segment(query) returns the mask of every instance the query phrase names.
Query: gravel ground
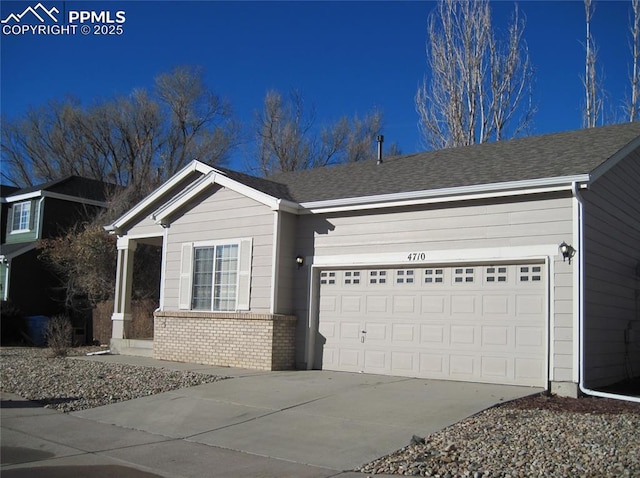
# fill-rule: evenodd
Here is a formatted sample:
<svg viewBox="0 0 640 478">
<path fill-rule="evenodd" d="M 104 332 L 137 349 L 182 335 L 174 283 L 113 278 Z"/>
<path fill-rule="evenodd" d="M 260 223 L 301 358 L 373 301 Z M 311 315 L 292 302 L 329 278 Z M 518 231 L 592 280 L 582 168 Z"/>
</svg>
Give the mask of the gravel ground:
<svg viewBox="0 0 640 478">
<path fill-rule="evenodd" d="M 357 470 L 372 475 L 380 473 L 417 476 L 493 478 L 504 477 L 640 477 L 640 404 L 616 400 L 591 397 L 575 399 L 536 395 L 491 408 L 425 438 L 423 443 L 413 444 L 364 466 Z"/>
<path fill-rule="evenodd" d="M 640 477 L 640 404 L 592 397 L 577 400 L 537 395 L 491 408 L 423 439 L 415 437 L 418 442 L 357 469 L 367 475 L 384 474 L 411 475 L 417 476 L 492 478 L 501 477 Z M 0 352 L 0 385 L 2 390 L 65 412 L 90 408 L 167 391 L 220 380 L 224 377 L 154 368 L 50 357 L 48 349 L 22 348 L 2 348 Z M 72 354 L 85 355 L 90 349 L 73 349 Z"/>
<path fill-rule="evenodd" d="M 222 380 L 224 377 L 188 372 L 171 371 L 166 369 L 125 365 L 64 358 L 52 358 L 49 349 L 31 348 L 1 348 L 0 353 L 0 387 L 3 392 L 15 393 L 23 398 L 39 402 L 46 408 L 52 408 L 65 412 L 77 411 L 173 390 Z M 69 355 L 84 355 L 89 351 L 100 349 L 81 348 L 71 350 Z"/>
</svg>

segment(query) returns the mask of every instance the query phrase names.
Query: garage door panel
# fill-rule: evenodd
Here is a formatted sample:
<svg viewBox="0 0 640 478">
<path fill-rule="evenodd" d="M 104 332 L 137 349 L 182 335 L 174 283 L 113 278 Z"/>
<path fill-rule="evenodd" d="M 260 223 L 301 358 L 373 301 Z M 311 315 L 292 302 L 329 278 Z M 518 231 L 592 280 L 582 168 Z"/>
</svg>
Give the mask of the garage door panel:
<svg viewBox="0 0 640 478">
<path fill-rule="evenodd" d="M 341 367 L 346 367 L 350 370 L 354 370 L 355 371 L 359 369 L 360 361 L 360 357 L 361 351 L 358 349 L 353 349 L 345 347 L 341 347 L 338 352 L 339 358 L 339 362 L 338 362 Z"/>
<path fill-rule="evenodd" d="M 366 298 L 366 309 L 368 313 L 389 313 L 388 306 L 389 298 L 383 295 L 379 296 L 375 296 L 368 295 Z"/>
<path fill-rule="evenodd" d="M 482 346 L 497 346 L 505 349 L 509 348 L 513 343 L 513 339 L 510 340 L 510 328 L 507 326 L 486 326 L 482 328 Z"/>
<path fill-rule="evenodd" d="M 501 357 L 483 356 L 481 360 L 481 365 L 482 375 L 486 378 L 491 379 L 495 379 L 499 381 L 508 381 L 510 378 L 511 360 L 505 357 Z"/>
<path fill-rule="evenodd" d="M 449 364 L 449 374 L 453 377 L 461 379 L 471 379 L 474 374 L 474 367 L 475 357 L 467 355 L 450 355 Z"/>
<path fill-rule="evenodd" d="M 476 332 L 474 326 L 464 325 L 452 325 L 450 329 L 451 338 L 450 342 L 452 346 L 472 346 L 477 345 L 476 340 Z"/>
<path fill-rule="evenodd" d="M 343 314 L 359 314 L 363 311 L 362 306 L 363 298 L 360 296 L 342 296 L 341 300 L 341 304 L 340 312 Z"/>
<path fill-rule="evenodd" d="M 423 295 L 421 298 L 421 313 L 428 316 L 436 314 L 446 314 L 446 305 L 448 298 L 446 295 L 442 295 L 428 296 Z"/>
<path fill-rule="evenodd" d="M 370 342 L 374 341 L 381 342 L 386 342 L 389 340 L 390 336 L 389 330 L 391 326 L 389 322 L 375 322 L 367 321 L 364 326 L 363 330 L 366 330 L 366 334 L 365 341 Z"/>
<path fill-rule="evenodd" d="M 497 315 L 504 316 L 510 313 L 510 306 L 509 308 L 510 297 L 507 295 L 487 295 L 482 298 L 483 316 L 492 315 Z"/>
<path fill-rule="evenodd" d="M 390 364 L 388 364 L 388 357 L 389 353 L 379 350 L 365 350 L 364 355 L 364 365 L 366 370 L 371 369 L 372 371 L 381 372 L 390 370 Z"/>
<path fill-rule="evenodd" d="M 419 369 L 420 375 L 425 375 L 434 378 L 442 378 L 446 376 L 446 372 L 448 369 L 448 356 L 443 354 L 427 353 L 420 353 L 420 367 Z"/>
<path fill-rule="evenodd" d="M 547 317 L 544 266 L 513 264 L 504 266 L 424 267 L 366 270 L 332 271 L 333 275 L 326 273 L 324 285 L 321 276 L 319 330 L 324 339 L 323 367 L 328 369 L 432 378 L 538 386 L 546 384 L 546 327 Z"/>
<path fill-rule="evenodd" d="M 392 342 L 413 342 L 415 338 L 415 324 L 393 324 L 392 329 Z"/>
<path fill-rule="evenodd" d="M 393 314 L 409 314 L 413 315 L 416 311 L 416 304 L 417 296 L 394 296 L 393 299 Z"/>
<path fill-rule="evenodd" d="M 422 324 L 420 327 L 420 343 L 430 345 L 437 344 L 441 345 L 445 343 L 445 325 L 432 325 Z"/>
<path fill-rule="evenodd" d="M 523 317 L 534 315 L 538 315 L 543 313 L 544 305 L 544 298 L 542 297 L 530 295 L 516 295 L 516 316 Z"/>
<path fill-rule="evenodd" d="M 528 358 L 515 358 L 515 380 L 519 382 L 528 383 L 540 383 L 540 381 L 544 379 L 544 363 L 542 360 L 534 358 L 526 359 Z"/>
<path fill-rule="evenodd" d="M 327 320 L 319 324 L 319 332 L 324 338 L 328 339 L 332 339 L 336 337 L 336 330 L 337 324 L 333 321 Z"/>
<path fill-rule="evenodd" d="M 335 296 L 328 295 L 320 296 L 319 307 L 319 312 L 337 312 L 337 302 Z"/>
<path fill-rule="evenodd" d="M 477 313 L 477 303 L 476 305 L 477 298 L 476 296 L 468 295 L 461 295 L 458 294 L 450 296 L 450 301 L 451 305 L 450 309 L 452 314 L 464 314 L 473 315 Z"/>
<path fill-rule="evenodd" d="M 340 334 L 339 336 L 341 340 L 350 340 L 359 341 L 360 337 L 360 322 L 348 322 L 344 321 L 340 323 L 339 331 L 340 329 Z"/>
<path fill-rule="evenodd" d="M 414 363 L 416 359 L 417 354 L 413 353 L 403 352 L 391 352 L 391 368 L 398 373 L 405 373 L 414 371 Z"/>
<path fill-rule="evenodd" d="M 520 326 L 516 328 L 516 346 L 519 348 L 525 347 L 529 347 L 540 348 L 544 346 L 544 332 L 542 328 L 538 327 L 524 327 Z"/>
</svg>

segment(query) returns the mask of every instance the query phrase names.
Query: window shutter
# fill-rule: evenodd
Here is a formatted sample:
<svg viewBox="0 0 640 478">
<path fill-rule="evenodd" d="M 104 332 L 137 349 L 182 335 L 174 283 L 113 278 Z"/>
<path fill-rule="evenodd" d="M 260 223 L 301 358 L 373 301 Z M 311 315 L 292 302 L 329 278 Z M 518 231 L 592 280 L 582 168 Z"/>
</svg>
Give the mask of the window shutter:
<svg viewBox="0 0 640 478">
<path fill-rule="evenodd" d="M 29 211 L 29 217 L 28 222 L 29 226 L 28 226 L 30 230 L 34 230 L 36 225 L 36 215 L 39 213 L 38 208 L 38 202 L 36 201 L 32 201 L 28 203 Z"/>
<path fill-rule="evenodd" d="M 192 263 L 193 247 L 192 243 L 183 243 L 181 250 L 181 257 L 180 272 L 178 305 L 179 309 L 191 309 L 191 291 L 192 269 Z"/>
<path fill-rule="evenodd" d="M 13 231 L 13 220 L 15 212 L 15 202 L 9 209 L 7 221 L 7 232 L 9 232 Z"/>
<path fill-rule="evenodd" d="M 251 267 L 252 257 L 252 238 L 244 239 L 240 240 L 239 260 L 238 281 L 237 302 L 236 306 L 237 310 L 249 310 L 250 300 Z"/>
</svg>

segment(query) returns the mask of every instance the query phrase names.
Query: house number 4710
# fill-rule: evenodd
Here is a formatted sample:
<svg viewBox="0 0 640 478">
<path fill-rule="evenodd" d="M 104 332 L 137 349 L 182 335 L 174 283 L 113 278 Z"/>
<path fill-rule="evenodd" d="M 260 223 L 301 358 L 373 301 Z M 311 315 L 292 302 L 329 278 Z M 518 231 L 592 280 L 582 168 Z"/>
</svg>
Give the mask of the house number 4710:
<svg viewBox="0 0 640 478">
<path fill-rule="evenodd" d="M 426 253 L 424 252 L 411 252 L 406 258 L 410 261 L 422 261 L 426 260 Z"/>
</svg>

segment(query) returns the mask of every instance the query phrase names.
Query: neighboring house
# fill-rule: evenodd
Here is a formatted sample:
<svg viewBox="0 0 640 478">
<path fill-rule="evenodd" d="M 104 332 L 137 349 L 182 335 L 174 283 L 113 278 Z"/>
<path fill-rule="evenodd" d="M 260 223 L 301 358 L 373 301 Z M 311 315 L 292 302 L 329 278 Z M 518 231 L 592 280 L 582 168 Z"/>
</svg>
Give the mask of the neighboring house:
<svg viewBox="0 0 640 478">
<path fill-rule="evenodd" d="M 64 297 L 58 287 L 59 283 L 38 257 L 37 241 L 41 239 L 53 238 L 63 233 L 80 220 L 90 218 L 100 209 L 106 207 L 105 182 L 76 176 L 69 176 L 64 178 L 35 186 L 21 189 L 13 188 L 1 197 L 3 227 L 0 251 L 0 288 L 3 300 L 9 300 L 27 316 L 36 315 L 50 316 L 63 311 L 62 304 Z"/>
<path fill-rule="evenodd" d="M 139 242 L 163 246 L 160 307 L 155 314 L 153 353 L 155 358 L 266 369 L 305 368 L 544 387 L 560 394 L 577 395 L 579 383 L 583 389 L 601 387 L 640 374 L 640 193 L 640 122 L 430 152 L 291 173 L 261 179 L 194 161 L 106 229 L 118 235 L 118 268 L 111 348 L 123 350 L 133 344 L 128 340 L 133 252 Z M 568 245 L 564 258 L 560 245 Z"/>
</svg>

